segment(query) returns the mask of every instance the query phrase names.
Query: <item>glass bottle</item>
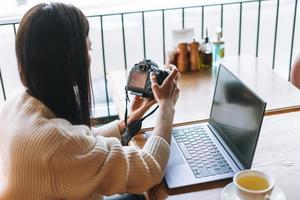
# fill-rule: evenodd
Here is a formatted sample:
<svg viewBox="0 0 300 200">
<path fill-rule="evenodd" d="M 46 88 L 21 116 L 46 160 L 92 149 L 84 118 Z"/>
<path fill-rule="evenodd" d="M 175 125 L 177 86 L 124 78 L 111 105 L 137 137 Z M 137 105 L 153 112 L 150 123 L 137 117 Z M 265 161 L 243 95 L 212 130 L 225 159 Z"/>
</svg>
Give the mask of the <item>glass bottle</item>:
<svg viewBox="0 0 300 200">
<path fill-rule="evenodd" d="M 201 46 L 202 54 L 203 58 L 202 65 L 203 68 L 208 68 L 212 67 L 212 45 L 210 41 L 209 42 L 208 31 L 206 28 L 206 36 L 204 40 L 204 42 Z"/>
<path fill-rule="evenodd" d="M 222 29 L 220 28 L 219 27 L 216 31 L 216 39 L 215 37 L 212 43 L 213 45 L 213 64 L 214 66 L 218 66 L 220 62 L 224 59 L 224 47 L 225 47 L 224 43 L 225 43 L 222 37 Z"/>
</svg>

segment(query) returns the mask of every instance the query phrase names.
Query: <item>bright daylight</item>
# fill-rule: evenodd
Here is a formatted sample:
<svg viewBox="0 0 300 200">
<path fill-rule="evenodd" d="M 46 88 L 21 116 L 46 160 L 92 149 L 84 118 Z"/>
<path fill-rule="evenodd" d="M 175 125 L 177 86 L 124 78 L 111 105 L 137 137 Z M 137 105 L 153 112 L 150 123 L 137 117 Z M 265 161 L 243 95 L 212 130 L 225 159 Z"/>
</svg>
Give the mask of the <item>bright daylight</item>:
<svg viewBox="0 0 300 200">
<path fill-rule="evenodd" d="M 0 0 L 0 200 L 59 200 L 63 199 L 94 200 L 245 200 L 297 200 L 300 195 L 300 119 L 300 4 L 297 0 L 83 0 L 42 1 L 38 0 Z"/>
</svg>

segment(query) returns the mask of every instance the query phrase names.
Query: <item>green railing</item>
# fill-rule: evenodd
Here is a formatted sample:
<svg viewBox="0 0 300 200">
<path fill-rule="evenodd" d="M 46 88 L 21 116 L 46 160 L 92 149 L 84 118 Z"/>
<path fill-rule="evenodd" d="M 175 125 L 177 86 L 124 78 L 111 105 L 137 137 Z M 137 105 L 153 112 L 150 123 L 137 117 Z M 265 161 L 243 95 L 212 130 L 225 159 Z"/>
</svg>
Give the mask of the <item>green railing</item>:
<svg viewBox="0 0 300 200">
<path fill-rule="evenodd" d="M 110 16 L 118 16 L 121 23 L 122 45 L 123 55 L 116 55 L 124 57 L 124 69 L 127 69 L 128 61 L 126 38 L 125 22 L 124 17 L 129 15 L 136 14 L 141 15 L 142 31 L 142 41 L 143 57 L 147 58 L 147 49 L 145 23 L 145 13 L 161 12 L 161 28 L 162 44 L 162 62 L 164 63 L 166 59 L 166 28 L 168 25 L 165 19 L 168 11 L 177 10 L 181 12 L 181 28 L 186 28 L 186 12 L 188 9 L 199 8 L 201 9 L 201 36 L 204 37 L 204 21 L 206 16 L 205 13 L 207 8 L 212 7 L 220 7 L 220 18 L 219 25 L 223 30 L 224 26 L 224 7 L 231 5 L 237 5 L 239 8 L 239 16 L 238 31 L 239 29 L 238 38 L 238 49 L 237 54 L 240 55 L 242 46 L 241 47 L 242 39 L 243 13 L 245 5 L 250 3 L 257 4 L 257 23 L 255 33 L 256 31 L 256 37 L 255 56 L 258 57 L 259 53 L 260 32 L 261 24 L 262 4 L 267 1 L 276 3 L 276 12 L 274 32 L 273 54 L 272 59 L 272 68 L 275 69 L 275 64 L 277 45 L 278 22 L 280 10 L 280 0 L 246 0 L 242 1 L 238 1 L 218 3 L 210 3 L 194 6 L 170 8 L 156 9 L 135 11 L 114 13 L 91 15 L 87 17 L 90 19 L 98 18 L 99 20 L 101 34 L 102 56 L 101 54 L 102 60 L 101 67 L 103 67 L 104 75 L 105 92 L 107 112 L 108 117 L 110 120 L 111 113 L 109 103 L 109 96 L 106 77 L 107 71 L 106 57 L 105 53 L 108 47 L 105 44 L 105 34 L 103 26 L 103 21 Z M 298 0 L 294 0 L 294 4 L 293 17 L 290 50 L 288 79 L 289 81 L 293 55 L 295 32 L 296 28 L 297 12 Z M 15 35 L 16 33 L 16 26 L 19 22 L 19 18 L 15 20 L 0 20 L 0 27 L 6 25 L 12 26 Z M 5 85 L 0 69 L 0 79 L 4 101 L 6 98 Z"/>
</svg>

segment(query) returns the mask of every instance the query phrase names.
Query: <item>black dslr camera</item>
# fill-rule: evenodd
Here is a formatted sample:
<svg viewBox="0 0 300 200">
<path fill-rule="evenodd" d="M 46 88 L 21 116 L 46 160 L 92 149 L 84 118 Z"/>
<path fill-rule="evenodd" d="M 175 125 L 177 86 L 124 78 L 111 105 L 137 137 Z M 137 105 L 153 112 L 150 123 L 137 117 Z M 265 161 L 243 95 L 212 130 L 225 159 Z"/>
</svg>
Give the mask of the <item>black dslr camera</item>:
<svg viewBox="0 0 300 200">
<path fill-rule="evenodd" d="M 157 64 L 150 60 L 144 59 L 144 60 L 134 65 L 129 74 L 128 80 L 126 88 L 126 100 L 125 119 L 125 123 L 126 127 L 124 135 L 122 133 L 121 141 L 122 145 L 128 145 L 128 143 L 135 134 L 141 129 L 142 125 L 142 121 L 152 114 L 157 110 L 158 106 L 144 117 L 133 121 L 129 124 L 127 124 L 127 111 L 128 95 L 128 91 L 131 91 L 131 94 L 148 98 L 153 98 L 153 93 L 151 87 L 150 73 L 152 72 L 156 75 L 158 84 L 161 85 L 166 77 L 169 75 L 169 71 L 160 70 Z"/>
<path fill-rule="evenodd" d="M 151 98 L 153 97 L 153 93 L 151 87 L 150 73 L 153 72 L 156 74 L 158 84 L 161 85 L 166 77 L 169 75 L 169 71 L 159 69 L 158 65 L 154 62 L 151 60 L 144 59 L 144 60 L 134 65 L 134 66 L 131 70 L 129 75 L 127 84 L 126 89 L 131 92 L 131 94 L 144 97 L 147 98 Z"/>
</svg>

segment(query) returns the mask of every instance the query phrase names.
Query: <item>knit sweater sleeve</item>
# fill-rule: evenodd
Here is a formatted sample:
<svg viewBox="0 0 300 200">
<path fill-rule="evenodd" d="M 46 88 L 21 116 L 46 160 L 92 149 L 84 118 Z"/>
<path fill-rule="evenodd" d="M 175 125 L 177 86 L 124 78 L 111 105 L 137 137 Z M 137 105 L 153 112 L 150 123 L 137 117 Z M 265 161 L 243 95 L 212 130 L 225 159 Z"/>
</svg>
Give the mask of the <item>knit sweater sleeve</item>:
<svg viewBox="0 0 300 200">
<path fill-rule="evenodd" d="M 114 121 L 100 127 L 96 128 L 92 128 L 92 132 L 97 135 L 101 135 L 105 137 L 115 137 L 119 139 L 121 138 L 121 134 L 119 128 L 119 121 L 117 120 Z"/>
<path fill-rule="evenodd" d="M 97 193 L 103 195 L 108 195 L 125 192 L 138 193 L 143 192 L 155 185 L 161 182 L 169 156 L 169 144 L 163 138 L 155 136 L 150 137 L 146 143 L 143 149 L 137 149 L 133 147 L 123 147 L 117 138 L 108 138 L 101 136 L 85 133 L 85 131 L 80 131 L 76 134 L 74 134 L 65 141 L 53 157 L 52 163 L 52 167 L 56 175 L 56 182 L 58 189 L 57 193 L 61 195 L 60 197 L 66 199 L 87 199 L 91 195 Z"/>
</svg>

